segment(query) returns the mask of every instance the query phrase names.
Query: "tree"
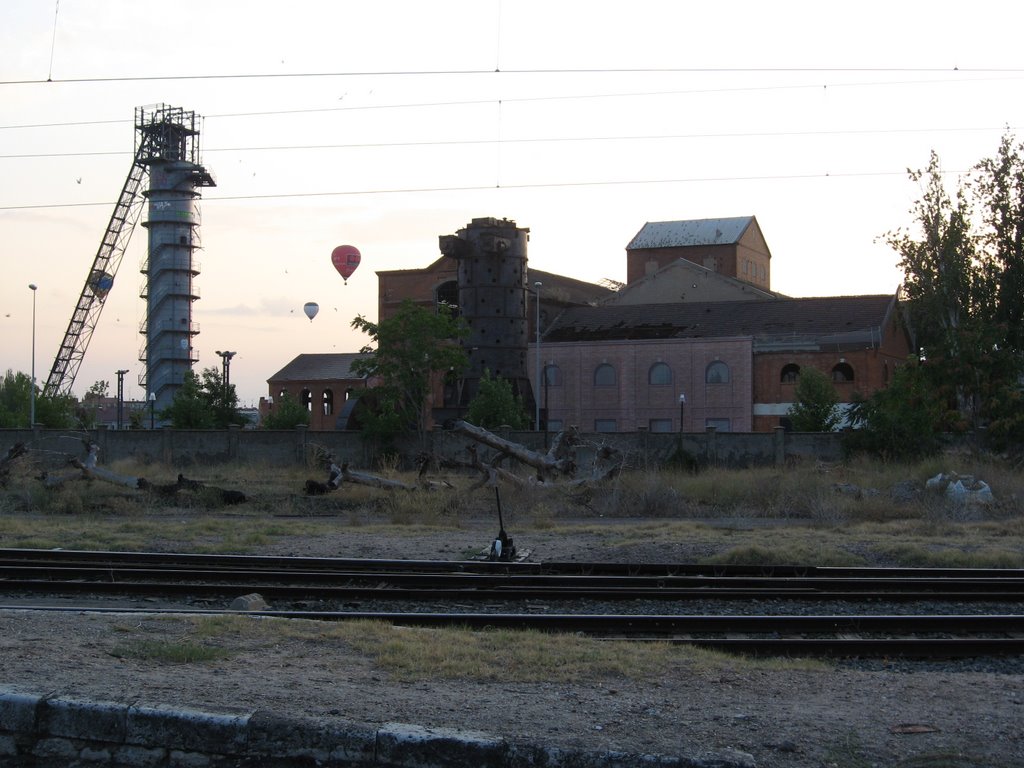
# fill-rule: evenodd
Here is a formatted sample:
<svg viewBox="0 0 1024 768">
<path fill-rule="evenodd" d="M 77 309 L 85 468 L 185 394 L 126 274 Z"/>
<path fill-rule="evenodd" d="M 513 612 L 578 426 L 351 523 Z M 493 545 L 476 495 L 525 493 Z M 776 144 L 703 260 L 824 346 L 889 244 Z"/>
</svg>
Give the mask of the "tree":
<svg viewBox="0 0 1024 768">
<path fill-rule="evenodd" d="M 176 391 L 170 406 L 161 412 L 161 418 L 170 421 L 173 428 L 226 428 L 232 424 L 244 424 L 245 420 L 237 412 L 237 400 L 234 385 L 225 386 L 219 370 L 215 366 L 203 369 L 200 375 L 191 370 L 186 372 L 181 387 Z"/>
<path fill-rule="evenodd" d="M 838 396 L 832 383 L 825 374 L 811 367 L 802 367 L 794 394 L 795 400 L 788 413 L 794 430 L 802 432 L 833 432 L 840 422 L 841 415 L 837 406 Z"/>
<path fill-rule="evenodd" d="M 294 397 L 287 393 L 283 393 L 264 421 L 264 428 L 269 429 L 292 429 L 299 425 L 308 425 L 310 421 L 309 411 Z"/>
<path fill-rule="evenodd" d="M 203 396 L 208 403 L 213 415 L 213 427 L 223 429 L 231 425 L 245 425 L 245 420 L 238 412 L 238 400 L 234 384 L 225 384 L 220 368 L 209 367 L 202 370 L 201 375 L 201 389 Z"/>
<path fill-rule="evenodd" d="M 210 399 L 204 392 L 199 378 L 194 371 L 189 370 L 185 373 L 182 384 L 175 393 L 171 405 L 160 413 L 160 418 L 169 421 L 172 427 L 180 429 L 196 429 L 213 428 L 215 424 L 215 417 Z"/>
<path fill-rule="evenodd" d="M 29 426 L 30 414 L 30 403 L 32 383 L 29 376 L 20 372 L 16 374 L 9 368 L 0 384 L 0 428 L 25 428 Z"/>
<path fill-rule="evenodd" d="M 426 430 L 431 386 L 435 376 L 451 371 L 462 372 L 467 362 L 466 353 L 457 342 L 469 332 L 464 320 L 456 317 L 448 305 L 440 304 L 436 312 L 419 306 L 406 298 L 393 316 L 376 324 L 359 315 L 351 322 L 351 326 L 367 334 L 372 341 L 359 351 L 365 356 L 353 362 L 352 368 L 357 374 L 379 381 L 373 388 L 379 407 L 365 418 L 367 430 L 381 439 L 402 429 L 415 429 L 423 436 Z"/>
<path fill-rule="evenodd" d="M 492 378 L 489 370 L 485 370 L 476 396 L 469 404 L 466 420 L 473 425 L 489 429 L 507 425 L 515 429 L 521 429 L 527 427 L 531 421 L 526 413 L 521 397 L 515 395 L 508 379 Z"/>
<path fill-rule="evenodd" d="M 933 377 L 932 388 L 948 394 L 962 415 L 963 427 L 986 423 L 1010 428 L 995 431 L 1008 437 L 1018 432 L 1015 426 L 1014 396 L 1024 365 L 1024 219 L 1024 163 L 1020 146 L 1004 135 L 995 157 L 978 162 L 965 184 L 958 185 L 955 201 L 948 195 L 938 159 L 933 152 L 926 171 L 911 172 L 911 178 L 924 184 L 922 197 L 911 210 L 918 230 L 911 234 L 900 231 L 887 235 L 887 242 L 897 251 L 904 274 L 903 295 L 908 307 L 917 350 L 927 362 L 920 375 Z"/>
<path fill-rule="evenodd" d="M 30 376 L 8 370 L 0 384 L 0 428 L 28 428 L 30 419 L 32 384 Z M 53 429 L 70 428 L 76 423 L 73 416 L 74 400 L 69 396 L 44 396 L 37 389 L 35 400 L 35 420 L 37 424 Z"/>
<path fill-rule="evenodd" d="M 931 363 L 924 365 L 912 360 L 897 368 L 888 387 L 879 390 L 869 398 L 855 401 L 848 414 L 854 429 L 844 438 L 844 447 L 850 452 L 864 452 L 873 454 L 886 460 L 914 460 L 936 453 L 941 447 L 941 435 L 958 415 L 946 406 L 949 397 L 934 385 L 934 375 L 926 369 Z"/>
</svg>

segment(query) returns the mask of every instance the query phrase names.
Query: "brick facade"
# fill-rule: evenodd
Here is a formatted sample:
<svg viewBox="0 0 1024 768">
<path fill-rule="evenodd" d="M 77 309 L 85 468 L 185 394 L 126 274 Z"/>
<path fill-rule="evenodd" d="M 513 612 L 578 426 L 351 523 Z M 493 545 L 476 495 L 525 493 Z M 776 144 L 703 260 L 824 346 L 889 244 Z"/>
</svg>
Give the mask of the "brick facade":
<svg viewBox="0 0 1024 768">
<path fill-rule="evenodd" d="M 542 365 L 547 373 L 547 384 L 542 386 L 541 399 L 550 429 L 573 425 L 584 431 L 610 431 L 629 432 L 645 429 L 652 431 L 680 431 L 679 395 L 686 394 L 683 431 L 703 431 L 709 424 L 723 431 L 751 431 L 752 373 L 751 339 L 747 337 L 708 340 L 672 339 L 668 340 L 551 343 L 541 345 Z M 614 374 L 614 383 L 595 383 L 595 373 L 601 365 L 610 366 Z M 651 383 L 652 365 L 667 365 L 667 378 L 655 378 L 666 383 Z M 536 382 L 535 355 L 530 354 L 531 380 Z M 717 367 L 710 378 L 725 380 L 708 382 L 709 366 L 715 363 L 725 364 Z"/>
</svg>

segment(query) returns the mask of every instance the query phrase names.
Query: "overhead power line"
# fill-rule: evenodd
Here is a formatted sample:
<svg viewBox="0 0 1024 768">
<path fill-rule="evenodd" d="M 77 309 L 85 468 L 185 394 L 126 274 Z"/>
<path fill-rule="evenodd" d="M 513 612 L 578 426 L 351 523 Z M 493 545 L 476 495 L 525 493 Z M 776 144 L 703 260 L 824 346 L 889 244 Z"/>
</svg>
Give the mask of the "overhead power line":
<svg viewBox="0 0 1024 768">
<path fill-rule="evenodd" d="M 0 81 L 0 85 L 72 84 L 138 82 L 269 79 L 303 79 L 353 77 L 398 77 L 506 75 L 535 76 L 594 74 L 737 74 L 828 73 L 941 73 L 958 72 L 967 74 L 990 73 L 1022 73 L 1024 68 L 955 67 L 694 67 L 582 68 L 496 69 L 341 71 L 280 73 L 226 73 L 92 76 L 60 78 L 9 80 Z"/>
<path fill-rule="evenodd" d="M 558 137 L 506 138 L 452 140 L 435 140 L 396 142 L 376 142 L 333 144 L 277 145 L 205 148 L 204 154 L 230 152 L 294 151 L 314 150 L 457 146 L 509 144 L 619 142 L 634 141 L 656 141 L 690 139 L 775 138 L 789 137 L 887 135 L 926 133 L 949 133 L 1017 130 L 1015 126 L 1003 126 L 994 127 L 908 128 L 902 129 L 852 129 L 848 130 L 705 133 Z M 104 151 L 62 152 L 11 154 L 0 155 L 0 159 L 26 159 L 105 156 L 128 156 L 131 152 L 120 150 Z"/>
<path fill-rule="evenodd" d="M 777 181 L 794 180 L 815 180 L 896 176 L 906 176 L 907 170 L 903 169 L 898 171 L 885 171 L 766 175 L 733 176 L 725 177 L 701 177 L 661 179 L 604 180 L 565 182 L 504 184 L 443 187 L 416 187 L 370 190 L 360 190 L 282 193 L 204 197 L 203 202 L 226 202 L 231 201 L 289 199 L 370 195 L 415 194 L 480 191 L 507 189 L 531 189 L 642 185 L 685 184 L 693 183 Z M 75 203 L 0 206 L 0 211 L 109 206 L 113 205 L 113 200 Z M 944 175 L 959 174 L 965 172 L 945 170 Z"/>
<path fill-rule="evenodd" d="M 781 91 L 887 87 L 922 85 L 934 86 L 952 82 L 963 83 L 979 83 L 988 82 L 990 78 L 972 78 L 966 81 L 961 77 L 950 79 L 933 79 L 874 81 L 862 81 L 846 83 L 811 83 L 776 85 L 678 89 L 646 91 L 626 91 L 590 94 L 557 94 L 542 96 L 532 96 L 385 104 L 351 105 L 342 106 L 207 114 L 204 119 L 217 119 L 274 116 L 320 114 L 338 112 L 428 108 L 559 101 L 634 98 L 649 98 L 669 96 Z M 131 119 L 98 119 L 94 120 L 0 125 L 0 130 L 30 129 L 112 124 L 131 124 Z M 1003 77 L 994 79 L 1001 81 L 1020 79 Z"/>
</svg>

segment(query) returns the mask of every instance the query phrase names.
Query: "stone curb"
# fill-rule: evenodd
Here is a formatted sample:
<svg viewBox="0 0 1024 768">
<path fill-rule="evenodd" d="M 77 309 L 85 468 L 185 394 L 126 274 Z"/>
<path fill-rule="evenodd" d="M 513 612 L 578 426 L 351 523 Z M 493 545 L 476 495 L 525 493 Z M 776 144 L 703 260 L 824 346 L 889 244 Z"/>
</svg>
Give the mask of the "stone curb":
<svg viewBox="0 0 1024 768">
<path fill-rule="evenodd" d="M 533 744 L 518 744 L 487 733 L 391 723 L 375 728 L 342 722 L 327 723 L 257 711 L 214 713 L 166 707 L 80 700 L 67 697 L 31 694 L 0 688 L 0 758 L 48 755 L 74 765 L 85 752 L 94 759 L 101 754 L 120 755 L 119 765 L 216 765 L 273 759 L 277 765 L 371 766 L 393 768 L 757 768 L 752 755 L 732 750 L 685 757 L 562 749 Z"/>
</svg>

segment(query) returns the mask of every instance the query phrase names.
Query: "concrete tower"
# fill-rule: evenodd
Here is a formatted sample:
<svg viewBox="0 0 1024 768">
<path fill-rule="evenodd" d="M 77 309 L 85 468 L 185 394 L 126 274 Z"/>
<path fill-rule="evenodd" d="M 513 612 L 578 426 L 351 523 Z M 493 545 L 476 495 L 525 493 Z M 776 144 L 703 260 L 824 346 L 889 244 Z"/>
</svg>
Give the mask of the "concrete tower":
<svg viewBox="0 0 1024 768">
<path fill-rule="evenodd" d="M 148 255 L 140 270 L 146 277 L 141 297 L 147 300 L 147 314 L 140 331 L 147 338 L 138 358 L 146 365 L 145 381 L 140 379 L 150 398 L 155 395 L 155 409 L 160 410 L 169 406 L 186 373 L 199 358 L 192 341 L 199 332 L 199 326 L 192 322 L 192 305 L 200 296 L 193 282 L 200 270 L 193 253 L 200 247 L 199 187 L 216 186 L 213 177 L 200 163 L 198 117 L 194 112 L 164 105 L 136 109 L 136 133 L 146 150 L 141 160 L 149 169 L 148 214 L 143 224 L 148 230 Z"/>
</svg>

